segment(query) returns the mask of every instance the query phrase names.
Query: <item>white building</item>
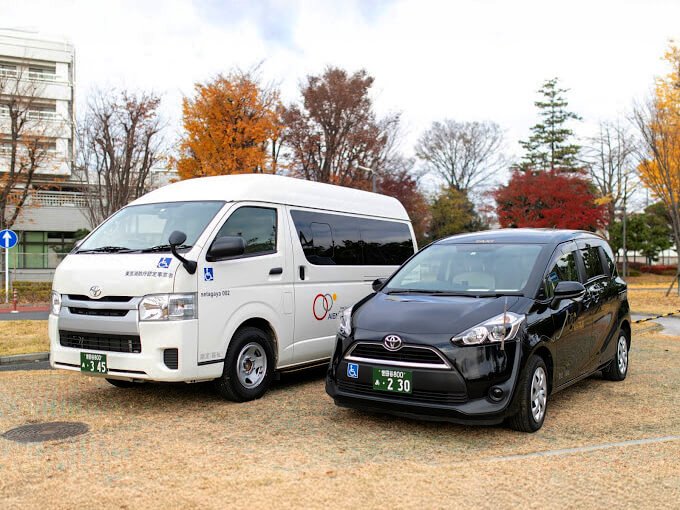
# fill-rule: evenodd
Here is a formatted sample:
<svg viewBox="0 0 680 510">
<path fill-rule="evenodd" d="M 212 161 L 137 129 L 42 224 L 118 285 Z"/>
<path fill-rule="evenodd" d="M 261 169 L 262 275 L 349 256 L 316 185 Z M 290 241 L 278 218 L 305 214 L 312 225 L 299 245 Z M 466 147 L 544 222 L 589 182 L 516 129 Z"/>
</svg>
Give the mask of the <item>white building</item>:
<svg viewBox="0 0 680 510">
<path fill-rule="evenodd" d="M 54 269 L 73 241 L 75 231 L 89 227 L 84 211 L 85 204 L 81 190 L 82 186 L 72 176 L 75 146 L 75 50 L 66 39 L 45 36 L 24 30 L 0 29 L 0 80 L 6 87 L 0 87 L 0 175 L 9 169 L 9 117 L 7 105 L 13 90 L 30 90 L 34 97 L 27 116 L 41 127 L 41 139 L 45 140 L 48 156 L 41 164 L 32 180 L 30 197 L 12 228 L 19 234 L 20 244 L 11 250 L 10 275 L 14 280 L 50 280 Z"/>
</svg>

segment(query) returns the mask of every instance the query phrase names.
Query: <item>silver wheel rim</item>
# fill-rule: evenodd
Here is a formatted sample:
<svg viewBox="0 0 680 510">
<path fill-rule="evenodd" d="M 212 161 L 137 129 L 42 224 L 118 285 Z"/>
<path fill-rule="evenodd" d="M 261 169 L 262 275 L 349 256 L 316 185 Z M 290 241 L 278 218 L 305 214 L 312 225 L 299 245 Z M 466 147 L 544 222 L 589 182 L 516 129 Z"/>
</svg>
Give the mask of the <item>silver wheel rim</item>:
<svg viewBox="0 0 680 510">
<path fill-rule="evenodd" d="M 540 422 L 545 414 L 547 398 L 547 381 L 545 372 L 542 367 L 537 367 L 532 377 L 531 390 L 531 410 L 533 418 L 536 423 Z"/>
<path fill-rule="evenodd" d="M 246 345 L 240 351 L 237 361 L 237 375 L 240 383 L 246 388 L 251 389 L 257 387 L 263 380 L 267 372 L 267 358 L 264 349 L 258 344 L 253 342 Z"/>
<path fill-rule="evenodd" d="M 628 352 L 627 341 L 625 336 L 621 336 L 618 341 L 617 348 L 617 360 L 619 372 L 622 376 L 626 373 L 628 364 Z"/>
</svg>

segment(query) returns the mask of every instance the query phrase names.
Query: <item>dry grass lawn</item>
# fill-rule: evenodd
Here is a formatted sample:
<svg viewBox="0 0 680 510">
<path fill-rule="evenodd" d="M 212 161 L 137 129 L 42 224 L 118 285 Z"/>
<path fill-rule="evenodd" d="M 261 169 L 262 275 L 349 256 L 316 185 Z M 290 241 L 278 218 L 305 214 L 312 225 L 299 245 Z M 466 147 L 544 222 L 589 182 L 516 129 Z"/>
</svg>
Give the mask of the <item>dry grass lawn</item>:
<svg viewBox="0 0 680 510">
<path fill-rule="evenodd" d="M 0 335 L 0 356 L 38 352 L 44 352 L 49 350 L 49 343 L 47 327 L 47 321 L 43 320 L 11 320 L 2 322 L 2 335 Z"/>
<path fill-rule="evenodd" d="M 639 276 L 630 276 L 625 279 L 630 289 L 631 288 L 653 288 L 666 289 L 670 286 L 671 282 L 674 278 L 673 276 L 650 274 L 645 273 Z"/>
<path fill-rule="evenodd" d="M 680 414 L 676 403 L 680 387 L 680 339 L 650 333 L 634 334 L 629 377 L 619 384 L 593 377 L 551 398 L 544 428 L 536 434 L 520 434 L 501 427 L 469 427 L 432 423 L 361 413 L 336 407 L 324 392 L 322 370 L 286 377 L 261 400 L 243 404 L 224 402 L 206 385 L 148 385 L 130 390 L 116 389 L 101 379 L 60 371 L 0 372 L 0 432 L 32 422 L 83 421 L 91 427 L 89 434 L 58 442 L 19 444 L 0 438 L 0 500 L 3 508 L 203 508 L 409 508 L 596 508 L 676 508 L 680 497 Z M 617 447 L 597 451 L 528 458 L 501 457 L 612 442 L 669 436 L 677 438 L 663 443 Z"/>
<path fill-rule="evenodd" d="M 680 311 L 680 297 L 675 293 L 665 297 L 665 290 L 640 290 L 633 288 L 629 288 L 628 297 L 632 313 L 658 314 L 662 314 Z"/>
</svg>

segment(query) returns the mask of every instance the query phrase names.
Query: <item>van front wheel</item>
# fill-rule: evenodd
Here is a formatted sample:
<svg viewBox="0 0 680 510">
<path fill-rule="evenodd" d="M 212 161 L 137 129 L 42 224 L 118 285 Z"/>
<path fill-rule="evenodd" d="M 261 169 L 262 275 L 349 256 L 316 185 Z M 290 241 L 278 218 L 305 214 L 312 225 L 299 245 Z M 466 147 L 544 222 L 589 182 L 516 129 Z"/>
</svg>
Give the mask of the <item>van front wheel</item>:
<svg viewBox="0 0 680 510">
<path fill-rule="evenodd" d="M 247 327 L 238 331 L 231 340 L 225 360 L 223 374 L 215 383 L 218 392 L 227 399 L 238 402 L 242 402 L 260 398 L 267 390 L 273 377 L 274 369 L 274 356 L 271 342 L 267 334 L 259 329 L 252 327 Z"/>
</svg>

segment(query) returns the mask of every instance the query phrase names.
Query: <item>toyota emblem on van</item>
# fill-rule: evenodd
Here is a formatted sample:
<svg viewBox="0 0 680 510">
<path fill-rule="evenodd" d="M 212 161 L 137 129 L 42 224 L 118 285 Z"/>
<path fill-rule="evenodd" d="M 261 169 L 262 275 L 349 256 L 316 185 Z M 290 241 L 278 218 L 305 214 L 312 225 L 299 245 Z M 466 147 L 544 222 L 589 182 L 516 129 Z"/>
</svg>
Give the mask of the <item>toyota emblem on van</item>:
<svg viewBox="0 0 680 510">
<path fill-rule="evenodd" d="M 94 285 L 90 287 L 89 292 L 92 297 L 96 299 L 102 296 L 102 290 L 100 286 Z"/>
</svg>

